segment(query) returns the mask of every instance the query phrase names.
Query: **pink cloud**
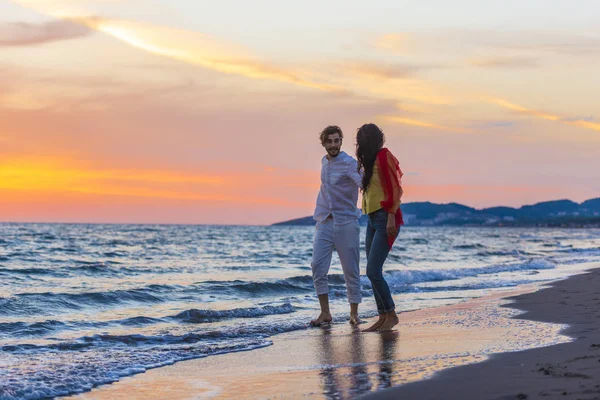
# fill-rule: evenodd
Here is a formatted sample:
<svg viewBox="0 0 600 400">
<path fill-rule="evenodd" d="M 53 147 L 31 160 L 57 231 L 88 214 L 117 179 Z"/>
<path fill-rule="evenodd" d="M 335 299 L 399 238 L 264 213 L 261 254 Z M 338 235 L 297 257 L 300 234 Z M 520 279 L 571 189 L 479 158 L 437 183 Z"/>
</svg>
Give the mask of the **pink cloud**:
<svg viewBox="0 0 600 400">
<path fill-rule="evenodd" d="M 51 21 L 38 24 L 19 22 L 8 22 L 0 23 L 0 46 L 28 46 L 37 45 L 50 42 L 73 39 L 83 37 L 88 35 L 93 31 L 86 27 L 72 22 L 68 20 L 60 20 L 58 21 Z"/>
</svg>

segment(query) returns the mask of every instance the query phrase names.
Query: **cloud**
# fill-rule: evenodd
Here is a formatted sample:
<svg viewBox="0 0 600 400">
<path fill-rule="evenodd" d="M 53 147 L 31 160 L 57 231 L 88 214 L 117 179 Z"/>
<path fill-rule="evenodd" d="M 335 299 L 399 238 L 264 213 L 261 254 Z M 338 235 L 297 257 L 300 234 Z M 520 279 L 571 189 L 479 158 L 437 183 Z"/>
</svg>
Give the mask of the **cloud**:
<svg viewBox="0 0 600 400">
<path fill-rule="evenodd" d="M 600 131 L 600 124 L 598 123 L 594 123 L 586 121 L 578 120 L 580 121 L 567 121 L 565 120 L 564 122 L 584 128 L 593 130 L 598 131 Z"/>
<path fill-rule="evenodd" d="M 194 32 L 122 20 L 115 20 L 93 17 L 88 18 L 77 18 L 78 22 L 89 28 L 109 35 L 136 48 L 143 50 L 147 52 L 220 72 L 242 76 L 254 79 L 266 79 L 326 91 L 345 91 L 341 87 L 304 78 L 294 71 L 272 65 L 250 55 L 243 49 L 216 40 L 210 37 Z"/>
<path fill-rule="evenodd" d="M 389 80 L 390 79 L 402 79 L 407 78 L 421 71 L 426 70 L 448 68 L 448 66 L 438 65 L 416 65 L 395 63 L 373 62 L 351 62 L 343 65 L 344 69 L 360 75 L 373 78 Z"/>
<path fill-rule="evenodd" d="M 368 63 L 350 63 L 343 66 L 344 69 L 364 76 L 382 79 L 400 79 L 405 78 L 413 73 L 417 68 L 399 64 Z"/>
<path fill-rule="evenodd" d="M 409 66 L 397 64 L 377 64 L 355 65 L 355 70 L 350 69 L 345 71 L 330 63 L 322 68 L 316 68 L 312 65 L 289 64 L 261 58 L 240 46 L 197 32 L 120 19 L 114 19 L 90 16 L 95 14 L 85 9 L 85 2 L 33 0 L 15 0 L 21 5 L 51 16 L 75 21 L 90 29 L 112 36 L 120 41 L 145 52 L 214 71 L 253 79 L 284 83 L 300 87 L 314 89 L 322 92 L 335 93 L 350 97 L 357 96 L 366 96 L 383 100 L 411 99 L 421 103 L 446 104 L 453 102 L 445 95 L 441 95 L 437 89 L 430 88 L 427 82 L 403 79 L 400 85 L 373 85 L 372 79 L 395 79 L 431 66 Z M 385 41 L 379 44 L 385 47 Z"/>
<path fill-rule="evenodd" d="M 197 85 L 192 78 L 183 79 L 179 74 L 167 77 L 148 77 L 142 74 L 135 75 L 131 74 L 127 77 L 96 72 L 89 74 L 83 72 L 59 71 L 41 68 L 21 67 L 0 64 L 0 109 L 9 110 L 44 110 L 58 112 L 79 112 L 85 109 L 99 109 L 113 106 L 117 103 L 141 104 L 141 100 L 151 101 L 155 98 L 187 93 L 192 89 L 200 90 L 207 95 L 213 94 L 218 89 L 211 85 Z M 184 106 L 193 106 L 184 102 Z"/>
<path fill-rule="evenodd" d="M 517 121 L 505 120 L 497 120 L 495 121 L 486 121 L 476 122 L 469 125 L 471 129 L 475 129 L 480 130 L 484 129 L 511 128 L 515 127 L 518 123 Z"/>
<path fill-rule="evenodd" d="M 196 32 L 125 20 L 110 19 L 93 16 L 86 16 L 85 12 L 78 8 L 86 5 L 65 1 L 27 0 L 16 0 L 21 5 L 57 18 L 62 18 L 66 21 L 76 22 L 83 27 L 109 35 L 138 49 L 157 55 L 228 74 L 239 75 L 254 79 L 265 79 L 331 92 L 345 92 L 344 88 L 329 84 L 315 81 L 301 76 L 298 72 L 267 63 L 252 55 L 243 48 L 226 43 Z"/>
<path fill-rule="evenodd" d="M 568 122 L 578 121 L 582 121 L 593 122 L 594 120 L 595 119 L 591 116 L 579 117 L 581 116 L 577 116 L 573 117 L 566 117 L 562 119 L 565 121 L 570 121 Z"/>
<path fill-rule="evenodd" d="M 454 128 L 444 126 L 429 122 L 402 117 L 396 116 L 380 116 L 380 118 L 387 122 L 392 123 L 400 124 L 425 128 L 438 130 L 459 133 L 468 133 L 464 129 Z"/>
<path fill-rule="evenodd" d="M 516 111 L 519 113 L 532 116 L 538 118 L 553 121 L 561 122 L 597 131 L 600 131 L 600 124 L 591 122 L 583 119 L 575 119 L 571 118 L 529 109 L 525 107 L 511 103 L 503 99 L 498 98 L 487 99 L 488 102 L 508 109 Z"/>
<path fill-rule="evenodd" d="M 64 40 L 66 40 L 83 37 L 89 35 L 92 31 L 86 27 L 72 22 L 68 20 L 61 20 L 57 21 L 51 21 L 38 24 L 19 22 L 0 22 L 0 47 L 5 46 L 29 46 Z"/>
<path fill-rule="evenodd" d="M 522 57 L 494 57 L 496 58 L 491 58 L 475 59 L 468 61 L 469 64 L 476 67 L 485 68 L 525 68 L 534 67 L 538 65 L 538 61 L 534 58 Z"/>
</svg>

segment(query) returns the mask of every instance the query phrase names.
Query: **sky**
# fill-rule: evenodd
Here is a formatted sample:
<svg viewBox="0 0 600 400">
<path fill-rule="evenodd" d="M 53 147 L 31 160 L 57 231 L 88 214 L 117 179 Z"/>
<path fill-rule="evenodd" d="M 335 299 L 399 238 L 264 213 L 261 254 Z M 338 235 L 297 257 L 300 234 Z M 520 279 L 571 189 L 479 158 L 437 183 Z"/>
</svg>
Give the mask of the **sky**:
<svg viewBox="0 0 600 400">
<path fill-rule="evenodd" d="M 380 125 L 386 136 L 386 146 L 398 157 L 403 173 L 404 201 L 457 202 L 479 208 L 502 205 L 517 207 L 546 200 L 569 199 L 579 202 L 600 196 L 600 4 L 597 0 L 414 1 L 386 0 L 359 1 L 201 0 L 0 0 L 0 221 L 57 222 L 229 224 L 267 224 L 312 214 L 319 186 L 320 161 L 324 153 L 317 136 L 326 125 L 339 125 L 344 133 L 343 150 L 354 156 L 356 129 L 368 121 Z"/>
</svg>

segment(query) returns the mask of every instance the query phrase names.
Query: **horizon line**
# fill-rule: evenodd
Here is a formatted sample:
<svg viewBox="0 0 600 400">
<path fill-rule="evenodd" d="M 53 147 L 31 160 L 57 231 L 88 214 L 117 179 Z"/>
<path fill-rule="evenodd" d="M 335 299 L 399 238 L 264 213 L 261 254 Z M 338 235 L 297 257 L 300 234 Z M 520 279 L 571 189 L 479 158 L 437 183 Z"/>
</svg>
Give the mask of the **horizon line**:
<svg viewBox="0 0 600 400">
<path fill-rule="evenodd" d="M 59 225 L 147 225 L 170 226 L 272 226 L 279 223 L 309 217 L 310 215 L 307 216 L 297 217 L 286 220 L 276 222 L 261 224 L 233 224 L 221 223 L 217 224 L 211 223 L 187 223 L 165 222 L 93 222 L 77 221 L 73 222 L 57 221 L 0 221 L 0 224 L 27 224 L 31 225 L 36 224 Z M 566 198 L 561 199 L 541 201 L 533 204 L 524 204 L 519 207 L 501 206 L 503 205 L 479 208 L 472 207 L 458 202 L 435 203 L 428 201 L 418 201 L 403 203 L 401 204 L 422 203 L 428 203 L 442 205 L 456 204 L 479 210 L 501 207 L 516 209 L 527 206 L 531 206 L 543 203 L 561 201 L 569 201 L 574 203 L 580 205 L 587 201 L 591 200 L 600 199 L 600 197 L 592 197 L 581 202 L 577 202 Z"/>
</svg>

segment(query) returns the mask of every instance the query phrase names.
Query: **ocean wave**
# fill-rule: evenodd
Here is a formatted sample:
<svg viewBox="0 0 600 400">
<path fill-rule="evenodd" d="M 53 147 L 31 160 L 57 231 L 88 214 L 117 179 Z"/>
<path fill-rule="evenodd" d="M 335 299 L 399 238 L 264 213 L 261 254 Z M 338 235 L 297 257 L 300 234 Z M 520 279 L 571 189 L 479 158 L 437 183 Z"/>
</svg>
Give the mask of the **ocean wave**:
<svg viewBox="0 0 600 400">
<path fill-rule="evenodd" d="M 80 253 L 81 251 L 81 249 L 77 247 L 54 247 L 56 248 L 48 249 L 49 254 L 50 253 L 72 253 L 70 254 L 76 253 Z"/>
<path fill-rule="evenodd" d="M 249 339 L 259 337 L 263 338 L 276 334 L 308 328 L 308 324 L 305 320 L 291 319 L 290 320 L 280 321 L 276 324 L 266 324 L 254 322 L 246 324 L 242 323 L 231 326 L 188 333 L 181 335 L 167 334 L 157 335 L 131 334 L 118 335 L 108 334 L 96 334 L 63 341 L 59 343 L 43 344 L 34 344 L 26 343 L 1 346 L 0 351 L 16 354 L 30 354 L 57 350 L 66 351 L 77 351 L 92 348 L 112 348 L 116 345 L 138 348 L 142 346 L 189 345 L 197 343 L 209 344 L 215 341 L 226 340 Z"/>
<path fill-rule="evenodd" d="M 114 266 L 110 264 L 118 264 L 120 263 L 108 261 L 109 262 L 79 262 L 79 265 L 50 268 L 39 268 L 35 267 L 29 268 L 0 268 L 0 273 L 6 274 L 27 275 L 45 275 L 55 277 L 64 277 L 86 275 L 100 275 L 112 277 L 140 275 L 146 273 L 154 274 L 158 273 L 181 272 L 180 269 L 167 268 L 163 269 L 162 268 L 148 269 L 119 266 Z"/>
<path fill-rule="evenodd" d="M 0 323 L 0 336 L 27 337 L 36 337 L 63 330 L 72 329 L 102 329 L 114 326 L 123 326 L 138 327 L 173 321 L 185 323 L 208 323 L 228 319 L 249 319 L 272 315 L 288 314 L 299 310 L 290 303 L 285 303 L 278 305 L 269 305 L 257 307 L 240 308 L 227 310 L 210 310 L 190 309 L 174 315 L 160 318 L 143 316 L 137 316 L 119 320 L 99 321 L 67 321 L 49 320 L 30 323 L 22 322 Z"/>
<path fill-rule="evenodd" d="M 82 329 L 103 329 L 115 326 L 119 326 L 138 327 L 167 322 L 166 319 L 142 316 L 136 316 L 119 320 L 99 321 L 86 320 L 68 321 L 49 320 L 33 322 L 28 323 L 23 321 L 6 323 L 0 323 L 0 337 L 4 336 L 21 337 L 35 337 L 42 336 L 60 331 Z"/>
<path fill-rule="evenodd" d="M 165 300 L 149 292 L 164 288 L 171 288 L 167 285 L 151 285 L 142 289 L 121 290 L 98 292 L 93 292 L 69 294 L 65 294 L 43 293 L 38 296 L 63 297 L 77 304 L 95 305 L 100 304 L 104 305 L 117 304 L 129 302 L 150 303 L 159 303 Z"/>
<path fill-rule="evenodd" d="M 8 298 L 0 299 L 0 315 L 19 315 L 22 313 L 28 315 L 39 313 L 44 314 L 50 313 L 51 314 L 61 309 L 68 309 L 79 310 L 86 306 L 111 305 L 115 305 L 132 302 L 143 303 L 143 304 L 164 302 L 165 299 L 156 294 L 161 291 L 171 291 L 174 286 L 164 285 L 151 285 L 144 288 L 137 289 L 96 292 L 72 293 L 55 293 L 51 292 L 37 293 L 19 293 Z"/>
<path fill-rule="evenodd" d="M 300 285 L 298 285 L 282 280 L 283 281 L 271 282 L 251 282 L 235 283 L 230 286 L 231 289 L 240 292 L 245 292 L 251 294 L 264 294 L 268 293 L 272 294 L 279 293 L 302 292 L 307 290 L 307 288 Z"/>
<path fill-rule="evenodd" d="M 85 349 L 93 346 L 93 343 L 77 342 L 70 342 L 66 342 L 46 345 L 24 344 L 6 345 L 0 347 L 0 351 L 8 353 L 25 353 L 30 354 L 36 351 L 56 351 L 54 350 L 63 351 L 75 351 Z"/>
<path fill-rule="evenodd" d="M 95 351 L 82 346 L 78 350 L 86 350 L 85 357 L 73 357 L 76 345 L 68 351 L 55 352 L 51 363 L 45 353 L 13 353 L 11 360 L 14 364 L 8 364 L 7 372 L 0 371 L 0 400 L 33 400 L 51 398 L 86 392 L 99 385 L 113 383 L 124 377 L 144 372 L 149 369 L 170 365 L 178 361 L 204 357 L 211 355 L 251 350 L 271 345 L 271 341 L 265 338 L 225 340 L 208 344 L 196 343 L 190 344 L 183 341 L 179 347 L 161 346 L 139 351 L 134 348 L 108 348 Z M 36 371 L 32 375 L 31 370 Z"/>
<path fill-rule="evenodd" d="M 481 251 L 476 253 L 476 256 L 483 257 L 505 256 L 512 256 L 519 255 L 518 251 L 514 250 L 512 251 Z"/>
<path fill-rule="evenodd" d="M 0 323 L 0 335 L 25 336 L 45 335 L 50 332 L 67 327 L 67 325 L 63 322 L 55 320 L 47 320 L 49 321 L 44 321 L 32 323 L 18 322 L 4 323 Z"/>
<path fill-rule="evenodd" d="M 510 251 L 494 250 L 481 251 L 476 253 L 476 256 L 486 257 L 493 256 L 511 256 L 518 257 L 529 256 L 533 256 L 537 254 L 535 253 L 515 249 Z"/>
<path fill-rule="evenodd" d="M 0 268 L 0 273 L 7 274 L 30 275 L 46 275 L 54 273 L 52 270 L 41 268 Z"/>
<path fill-rule="evenodd" d="M 481 244 L 477 243 L 475 244 L 469 244 L 457 245 L 453 246 L 453 249 L 461 250 L 465 250 L 480 249 L 487 247 Z"/>
<path fill-rule="evenodd" d="M 134 276 L 144 274 L 156 274 L 176 272 L 181 272 L 181 268 L 162 268 L 158 267 L 152 268 L 144 268 L 128 267 L 120 265 L 121 263 L 113 261 L 105 261 L 107 262 L 89 263 L 64 269 L 76 275 L 102 275 L 114 277 L 123 276 Z"/>
<path fill-rule="evenodd" d="M 563 258 L 565 259 L 559 257 L 555 258 L 555 263 L 566 265 L 572 265 L 579 264 L 594 263 L 600 261 L 600 259 L 598 258 Z M 600 257 L 600 253 L 595 256 Z"/>
<path fill-rule="evenodd" d="M 32 297 L 28 298 L 23 294 L 18 294 L 7 298 L 0 298 L 0 315 L 15 315 L 19 316 L 23 315 L 27 316 L 34 315 L 51 315 L 59 312 L 65 309 L 78 310 L 83 307 L 64 298 L 57 297 L 49 298 L 45 298 L 42 296 L 34 297 L 38 294 L 31 294 Z"/>
<path fill-rule="evenodd" d="M 551 269 L 555 268 L 556 264 L 549 260 L 543 259 L 533 259 L 525 262 L 501 264 L 475 268 L 420 270 L 399 270 L 385 271 L 384 273 L 388 282 L 392 281 L 397 285 L 408 285 L 416 283 L 459 279 L 467 277 L 505 272 L 526 271 L 530 270 Z M 218 291 L 231 291 L 257 295 L 287 294 L 291 293 L 310 292 L 314 291 L 312 276 L 302 275 L 275 281 L 256 282 L 238 280 L 229 282 L 211 281 L 196 284 L 211 292 Z M 338 290 L 337 294 L 344 295 L 345 280 L 342 274 L 329 274 L 328 279 L 331 290 Z M 362 275 L 360 280 L 364 291 L 371 288 L 370 282 L 366 276 Z"/>
<path fill-rule="evenodd" d="M 28 257 L 39 255 L 38 252 L 32 250 L 30 251 L 14 251 L 11 253 L 7 253 L 5 257 L 4 255 L 5 261 L 9 261 L 13 259 L 26 260 L 30 260 Z"/>
<path fill-rule="evenodd" d="M 397 270 L 385 272 L 386 280 L 393 285 L 408 285 L 417 283 L 441 281 L 451 280 L 455 280 L 467 277 L 474 277 L 480 275 L 494 274 L 504 272 L 524 271 L 528 270 L 553 269 L 557 266 L 554 263 L 544 259 L 532 260 L 522 263 L 505 264 L 476 268 L 454 269 L 448 269 L 427 271 L 421 270 Z"/>
<path fill-rule="evenodd" d="M 122 257 L 127 256 L 127 254 L 123 252 L 111 251 L 113 252 L 108 252 L 102 253 L 104 257 L 114 258 L 117 257 Z"/>
<path fill-rule="evenodd" d="M 438 292 L 442 291 L 447 292 L 461 291 L 476 290 L 498 288 L 515 287 L 519 285 L 529 284 L 535 282 L 543 282 L 546 280 L 534 280 L 521 279 L 517 280 L 498 280 L 486 282 L 467 283 L 462 285 L 434 286 L 436 287 L 418 286 L 413 286 L 404 291 L 411 292 L 423 293 L 430 292 Z"/>
<path fill-rule="evenodd" d="M 125 268 L 121 268 L 115 269 L 109 265 L 105 263 L 93 263 L 77 266 L 72 268 L 71 271 L 78 273 L 90 273 L 92 274 L 103 273 L 117 274 L 118 272 L 122 272 L 129 269 Z"/>
<path fill-rule="evenodd" d="M 244 281 L 240 280 L 230 281 L 209 281 L 197 283 L 200 289 L 212 292 L 233 292 L 238 294 L 253 295 L 267 295 L 293 293 L 300 293 L 314 291 L 313 278 L 309 275 L 301 275 L 273 281 Z M 328 279 L 330 286 L 340 285 L 344 285 L 345 281 L 342 274 L 329 274 Z"/>
<path fill-rule="evenodd" d="M 127 326 L 141 326 L 154 324 L 158 323 L 165 322 L 165 320 L 160 318 L 155 318 L 142 316 L 138 316 L 116 321 L 111 321 L 106 324 L 119 324 Z"/>
<path fill-rule="evenodd" d="M 212 322 L 224 319 L 239 318 L 254 318 L 267 315 L 287 314 L 296 311 L 296 307 L 289 303 L 276 306 L 271 306 L 271 305 L 260 307 L 240 308 L 228 310 L 203 310 L 193 309 L 182 312 L 172 317 L 174 319 L 180 320 L 184 322 L 193 323 L 203 323 Z"/>
<path fill-rule="evenodd" d="M 600 255 L 600 247 L 595 247 L 597 248 L 566 248 L 561 250 L 557 250 L 557 252 L 562 253 L 576 254 L 580 255 L 584 254 L 589 255 Z"/>
<path fill-rule="evenodd" d="M 206 291 L 213 293 L 232 293 L 251 295 L 289 293 L 297 293 L 306 291 L 309 289 L 307 285 L 300 282 L 292 282 L 289 278 L 276 281 L 244 281 L 240 280 L 228 281 L 210 281 L 197 283 L 196 285 Z"/>
<path fill-rule="evenodd" d="M 105 243 L 105 245 L 112 246 L 130 246 L 133 244 L 131 243 L 133 242 L 119 239 L 112 239 Z"/>
<path fill-rule="evenodd" d="M 538 235 L 530 234 L 521 234 L 520 233 L 519 238 L 524 239 L 536 239 L 540 237 Z"/>
</svg>

